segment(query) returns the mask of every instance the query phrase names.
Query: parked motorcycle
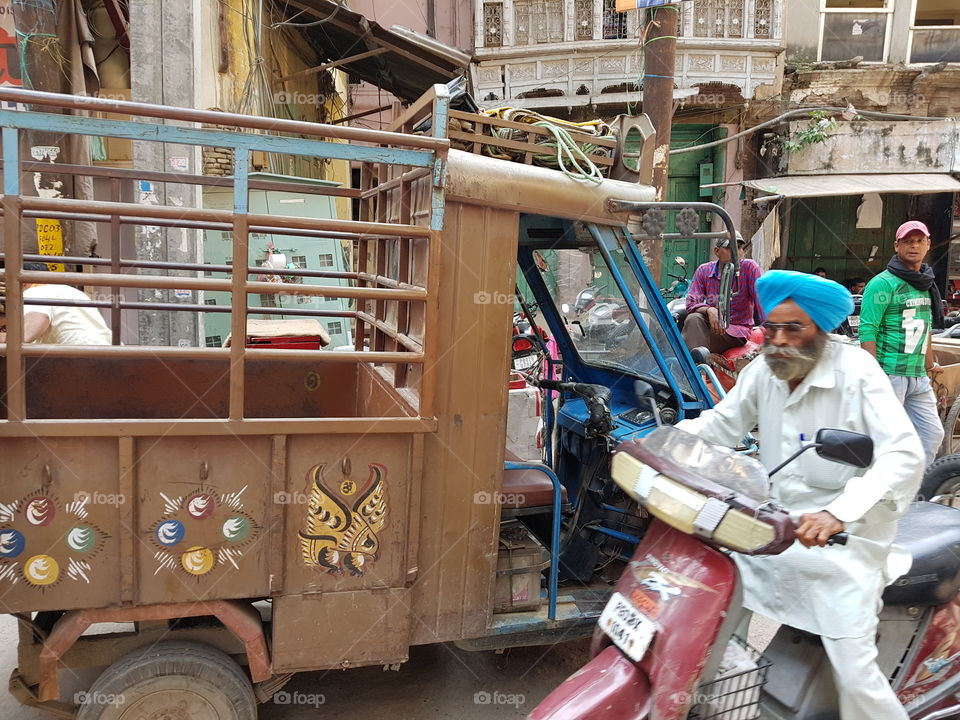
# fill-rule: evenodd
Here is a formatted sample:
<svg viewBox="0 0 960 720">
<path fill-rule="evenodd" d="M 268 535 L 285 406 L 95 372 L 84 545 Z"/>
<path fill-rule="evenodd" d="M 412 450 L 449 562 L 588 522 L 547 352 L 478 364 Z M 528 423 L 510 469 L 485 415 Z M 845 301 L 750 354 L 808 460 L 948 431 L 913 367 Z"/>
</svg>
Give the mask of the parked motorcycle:
<svg viewBox="0 0 960 720">
<path fill-rule="evenodd" d="M 681 274 L 667 272 L 667 275 L 672 281 L 668 287 L 660 289 L 661 295 L 665 298 L 683 298 L 686 294 L 689 288 L 690 283 L 687 276 L 687 268 L 685 259 L 681 256 L 674 257 L 674 263 L 680 268 Z"/>
<path fill-rule="evenodd" d="M 615 483 L 656 517 L 623 573 L 595 629 L 591 661 L 547 697 L 529 716 L 534 720 L 680 720 L 696 718 L 718 720 L 830 720 L 839 717 L 831 666 L 817 637 L 783 625 L 762 656 L 732 634 L 741 619 L 739 574 L 727 551 L 773 555 L 784 551 L 794 540 L 794 525 L 787 511 L 773 506 L 768 497 L 768 474 L 756 460 L 709 444 L 676 428 L 662 426 L 641 440 L 620 445 L 610 468 Z M 956 509 L 933 503 L 916 503 L 900 522 L 897 542 L 913 554 L 913 568 L 886 590 L 878 634 L 879 662 L 912 720 L 944 720 L 960 716 L 960 558 L 960 517 Z M 865 468 L 872 462 L 872 442 L 863 434 L 824 429 L 808 447 L 826 459 Z M 845 533 L 832 540 L 845 543 Z"/>
<path fill-rule="evenodd" d="M 862 295 L 858 294 L 852 295 L 854 302 L 854 310 L 834 332 L 836 334 L 843 335 L 853 340 L 858 340 L 859 334 L 860 311 L 862 299 Z"/>
</svg>

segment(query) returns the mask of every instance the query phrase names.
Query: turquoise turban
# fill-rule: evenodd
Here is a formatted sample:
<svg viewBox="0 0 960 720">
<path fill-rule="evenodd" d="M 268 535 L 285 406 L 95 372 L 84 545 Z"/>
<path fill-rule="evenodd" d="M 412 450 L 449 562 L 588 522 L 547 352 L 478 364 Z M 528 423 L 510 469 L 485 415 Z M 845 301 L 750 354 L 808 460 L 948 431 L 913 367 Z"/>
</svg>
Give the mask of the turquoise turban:
<svg viewBox="0 0 960 720">
<path fill-rule="evenodd" d="M 823 332 L 833 332 L 854 309 L 854 301 L 849 291 L 837 282 L 815 275 L 792 271 L 772 270 L 763 274 L 756 282 L 756 290 L 759 301 L 765 313 L 769 314 L 772 309 L 787 300 L 793 300 L 813 321 Z"/>
</svg>

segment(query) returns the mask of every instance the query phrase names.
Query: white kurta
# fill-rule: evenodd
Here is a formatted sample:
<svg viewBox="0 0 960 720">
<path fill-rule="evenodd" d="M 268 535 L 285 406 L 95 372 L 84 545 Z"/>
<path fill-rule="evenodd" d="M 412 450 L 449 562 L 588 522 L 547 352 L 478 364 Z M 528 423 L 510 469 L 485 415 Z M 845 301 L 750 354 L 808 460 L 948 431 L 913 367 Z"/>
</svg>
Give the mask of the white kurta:
<svg viewBox="0 0 960 720">
<path fill-rule="evenodd" d="M 821 459 L 812 449 L 771 477 L 771 498 L 794 515 L 827 510 L 844 523 L 850 537 L 847 545 L 808 549 L 797 542 L 778 556 L 735 556 L 744 582 L 744 606 L 793 627 L 830 638 L 859 637 L 869 632 L 876 621 L 883 587 L 909 568 L 909 557 L 889 552 L 896 533 L 896 520 L 908 507 L 918 489 L 923 469 L 923 452 L 918 436 L 875 359 L 857 347 L 830 340 L 816 366 L 791 394 L 787 383 L 774 377 L 762 355 L 747 365 L 729 396 L 698 418 L 681 422 L 678 427 L 719 445 L 734 446 L 754 427 L 759 427 L 761 462 L 770 470 L 799 448 L 803 441 L 812 441 L 820 428 L 838 428 L 865 433 L 874 440 L 874 463 L 865 470 Z"/>
</svg>

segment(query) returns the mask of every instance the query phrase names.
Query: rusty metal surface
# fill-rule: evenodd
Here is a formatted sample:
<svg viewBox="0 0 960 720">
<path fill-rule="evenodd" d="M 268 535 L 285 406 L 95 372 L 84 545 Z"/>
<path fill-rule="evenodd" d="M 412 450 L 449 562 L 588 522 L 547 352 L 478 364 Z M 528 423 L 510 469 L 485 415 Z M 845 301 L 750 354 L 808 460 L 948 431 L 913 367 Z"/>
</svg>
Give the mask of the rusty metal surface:
<svg viewBox="0 0 960 720">
<path fill-rule="evenodd" d="M 249 604 L 224 601 L 177 603 L 126 608 L 112 608 L 70 611 L 59 619 L 44 643 L 40 655 L 40 684 L 38 698 L 42 701 L 55 701 L 59 696 L 59 683 L 57 675 L 59 660 L 87 628 L 96 623 L 115 622 L 133 622 L 204 616 L 212 616 L 218 619 L 238 637 L 245 646 L 251 678 L 255 682 L 267 680 L 272 674 L 266 642 L 259 613 Z"/>
<path fill-rule="evenodd" d="M 0 89 L 0 101 L 87 111 L 175 120 L 212 125 L 261 130 L 271 132 L 372 143 L 396 144 L 427 149 L 446 149 L 449 145 L 448 141 L 427 136 L 410 136 L 359 128 L 335 126 L 309 122 L 167 106 L 93 97 L 31 91 L 5 86 Z"/>
<path fill-rule="evenodd" d="M 461 151 L 451 150 L 448 158 L 447 195 L 448 203 L 454 201 L 494 208 L 617 225 L 626 225 L 627 214 L 609 212 L 605 204 L 609 198 L 642 202 L 655 200 L 653 187 L 614 180 L 605 180 L 600 184 L 571 180 L 555 170 L 502 161 Z"/>
</svg>

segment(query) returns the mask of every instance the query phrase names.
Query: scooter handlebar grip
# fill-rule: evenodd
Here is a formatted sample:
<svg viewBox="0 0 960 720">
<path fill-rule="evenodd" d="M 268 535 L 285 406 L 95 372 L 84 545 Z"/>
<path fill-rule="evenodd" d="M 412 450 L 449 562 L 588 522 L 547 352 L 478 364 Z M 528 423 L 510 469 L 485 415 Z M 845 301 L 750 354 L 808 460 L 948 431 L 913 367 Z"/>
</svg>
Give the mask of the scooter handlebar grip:
<svg viewBox="0 0 960 720">
<path fill-rule="evenodd" d="M 847 532 L 839 532 L 832 536 L 827 540 L 827 545 L 846 545 L 848 540 L 849 536 Z"/>
</svg>

